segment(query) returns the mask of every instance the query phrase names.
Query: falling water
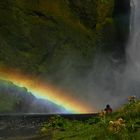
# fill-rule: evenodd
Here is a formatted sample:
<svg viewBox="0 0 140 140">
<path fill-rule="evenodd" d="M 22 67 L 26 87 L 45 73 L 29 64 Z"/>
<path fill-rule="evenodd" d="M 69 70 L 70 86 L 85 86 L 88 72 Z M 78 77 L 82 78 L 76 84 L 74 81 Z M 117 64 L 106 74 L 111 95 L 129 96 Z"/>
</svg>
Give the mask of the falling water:
<svg viewBox="0 0 140 140">
<path fill-rule="evenodd" d="M 130 43 L 128 46 L 127 53 L 130 58 L 130 59 L 135 66 L 135 70 L 138 70 L 140 73 L 140 1 L 138 0 L 132 0 L 131 4 L 132 6 L 132 17 L 134 17 L 130 19 L 133 20 L 131 23 L 132 28 L 131 29 L 130 40 L 129 44 Z"/>
<path fill-rule="evenodd" d="M 127 59 L 127 63 L 125 73 L 125 78 L 124 87 L 126 93 L 127 91 L 127 94 L 134 94 L 138 96 L 139 96 L 140 90 L 140 0 L 131 0 L 131 22 L 130 33 L 130 37 L 128 43 L 128 45 L 126 51 Z"/>
</svg>

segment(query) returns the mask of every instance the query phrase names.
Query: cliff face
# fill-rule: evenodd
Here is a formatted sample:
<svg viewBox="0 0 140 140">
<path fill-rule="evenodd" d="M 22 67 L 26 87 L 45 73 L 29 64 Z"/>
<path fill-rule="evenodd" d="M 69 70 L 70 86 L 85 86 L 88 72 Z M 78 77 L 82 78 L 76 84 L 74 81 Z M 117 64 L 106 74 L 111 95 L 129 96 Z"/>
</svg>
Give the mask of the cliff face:
<svg viewBox="0 0 140 140">
<path fill-rule="evenodd" d="M 124 22 L 119 20 L 118 15 L 120 15 L 119 10 L 116 6 L 116 1 L 112 0 L 94 0 L 96 1 L 88 0 L 1 0 L 0 3 L 0 65 L 4 65 L 15 68 L 19 68 L 28 73 L 34 74 L 47 75 L 53 75 L 57 72 L 58 73 L 63 71 L 65 66 L 66 69 L 77 69 L 83 70 L 90 66 L 93 60 L 96 53 L 100 51 L 107 53 L 111 53 L 114 55 L 120 54 L 123 49 L 120 42 L 121 38 L 123 42 L 123 36 L 120 37 L 120 22 Z M 124 30 L 123 35 L 126 33 L 129 27 L 123 26 Z M 129 17 L 126 13 L 125 16 Z"/>
<path fill-rule="evenodd" d="M 0 81 L 0 113 L 51 113 L 66 113 L 66 111 L 63 107 L 49 101 L 45 100 L 39 99 L 32 95 L 32 93 L 28 92 L 26 88 L 20 88 L 14 85 L 13 83 L 1 80 Z"/>
<path fill-rule="evenodd" d="M 120 45 L 118 46 L 123 46 L 121 47 L 125 48 L 127 40 L 128 40 L 129 34 L 130 18 L 130 13 L 131 9 L 130 4 L 130 0 L 115 0 L 114 14 L 113 14 L 116 20 L 117 27 L 116 27 L 118 31 L 118 41 Z M 119 48 L 120 50 L 123 48 Z"/>
</svg>

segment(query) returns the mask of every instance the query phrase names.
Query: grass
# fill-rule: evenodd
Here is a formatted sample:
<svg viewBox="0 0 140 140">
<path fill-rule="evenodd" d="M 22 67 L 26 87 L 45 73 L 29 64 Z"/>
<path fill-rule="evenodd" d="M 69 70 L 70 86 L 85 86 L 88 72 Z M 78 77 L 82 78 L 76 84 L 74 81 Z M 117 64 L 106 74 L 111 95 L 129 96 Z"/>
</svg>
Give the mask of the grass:
<svg viewBox="0 0 140 140">
<path fill-rule="evenodd" d="M 46 136 L 46 137 L 51 134 L 53 138 L 51 139 L 56 140 L 139 140 L 140 136 L 140 101 L 136 101 L 135 103 L 129 103 L 125 105 L 124 105 L 116 111 L 111 114 L 107 115 L 100 115 L 96 117 L 91 118 L 88 120 L 81 122 L 83 121 L 79 121 L 73 120 L 73 121 L 62 118 L 58 116 L 52 118 L 47 122 L 44 125 L 41 130 L 41 135 Z"/>
</svg>

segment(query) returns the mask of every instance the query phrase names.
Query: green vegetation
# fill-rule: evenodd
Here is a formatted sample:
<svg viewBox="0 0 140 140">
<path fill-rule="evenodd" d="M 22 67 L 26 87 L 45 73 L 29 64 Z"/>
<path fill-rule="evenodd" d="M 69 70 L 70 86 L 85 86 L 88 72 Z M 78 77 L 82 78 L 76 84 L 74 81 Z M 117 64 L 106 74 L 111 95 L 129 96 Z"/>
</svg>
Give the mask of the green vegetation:
<svg viewBox="0 0 140 140">
<path fill-rule="evenodd" d="M 0 114 L 7 113 L 53 113 L 62 112 L 66 111 L 63 107 L 56 104 L 50 101 L 38 99 L 31 93 L 25 88 L 23 87 L 19 87 L 15 85 L 11 82 L 7 82 L 7 81 L 0 80 Z M 51 105 L 51 109 L 50 107 Z"/>
<path fill-rule="evenodd" d="M 14 86 L 11 82 L 5 82 L 1 80 L 0 81 L 0 113 L 14 113 L 16 111 L 15 106 L 16 102 L 20 101 L 19 100 L 19 98 L 18 94 L 15 93 L 18 92 L 20 93 L 22 91 L 16 88 L 18 87 Z"/>
<path fill-rule="evenodd" d="M 37 74 L 53 78 L 54 74 L 59 80 L 65 73 L 64 67 L 71 70 L 78 73 L 82 72 L 77 70 L 82 70 L 84 71 L 91 66 L 95 56 L 97 50 L 100 50 L 113 53 L 117 52 L 116 47 L 118 47 L 118 36 L 117 25 L 113 14 L 114 10 L 114 0 L 96 0 L 92 1 L 86 0 L 30 0 L 6 0 L 0 2 L 0 66 L 6 66 L 20 69 L 25 72 L 35 75 Z M 110 41 L 110 36 L 112 37 Z M 57 77 L 55 74 L 57 72 Z"/>
<path fill-rule="evenodd" d="M 54 117 L 49 120 L 44 126 L 41 130 L 41 135 L 45 137 L 46 136 L 47 137 L 51 135 L 53 140 L 139 140 L 140 134 L 140 101 L 136 101 L 135 103 L 130 103 L 125 105 L 113 113 L 111 114 L 104 114 L 100 113 L 99 116 L 91 118 L 90 119 L 83 122 L 79 121 L 72 121 L 62 118 L 59 116 Z"/>
</svg>

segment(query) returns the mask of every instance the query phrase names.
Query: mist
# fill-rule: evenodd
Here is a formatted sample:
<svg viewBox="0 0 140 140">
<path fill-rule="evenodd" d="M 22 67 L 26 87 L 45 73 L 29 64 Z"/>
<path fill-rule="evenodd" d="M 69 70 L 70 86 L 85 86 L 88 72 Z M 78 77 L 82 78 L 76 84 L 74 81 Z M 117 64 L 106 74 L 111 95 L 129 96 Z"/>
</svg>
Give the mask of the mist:
<svg viewBox="0 0 140 140">
<path fill-rule="evenodd" d="M 93 109 L 93 113 L 96 109 L 96 112 L 105 107 L 106 104 L 110 104 L 113 108 L 115 108 L 126 99 L 128 94 L 124 95 L 122 95 L 122 83 L 121 83 L 123 76 L 124 65 L 119 63 L 119 60 L 114 60 L 111 56 L 103 54 L 98 54 L 93 60 L 92 65 L 89 69 L 85 69 L 84 73 L 80 72 L 69 66 L 69 68 L 67 65 L 63 65 L 64 68 L 62 72 L 61 70 L 61 75 L 59 72 L 59 82 L 56 84 L 62 89 L 66 90 L 66 89 L 70 91 L 70 95 L 82 103 L 86 105 L 86 104 L 90 105 Z M 75 60 L 74 63 L 76 62 Z"/>
<path fill-rule="evenodd" d="M 73 34 L 76 32 L 66 32 L 66 40 L 61 42 L 61 38 L 55 48 L 56 50 L 56 54 L 54 51 L 54 55 L 60 55 L 55 58 L 55 56 L 49 56 L 49 59 L 43 58 L 40 67 L 43 66 L 43 70 L 39 73 L 35 66 L 34 70 L 39 74 L 34 77 L 36 79 L 40 79 L 45 82 L 53 85 L 65 91 L 65 95 L 72 98 L 77 100 L 80 103 L 91 106 L 93 108 L 93 112 L 98 111 L 104 108 L 106 104 L 110 104 L 113 108 L 117 108 L 120 105 L 126 102 L 129 95 L 135 95 L 139 98 L 140 84 L 140 54 L 139 56 L 140 49 L 139 45 L 140 33 L 139 25 L 140 21 L 140 9 L 139 11 L 140 2 L 137 0 L 131 0 L 131 16 L 130 33 L 129 38 L 127 42 L 125 53 L 123 59 L 115 58 L 113 52 L 109 52 L 97 51 L 93 49 L 97 47 L 98 43 L 94 41 L 93 36 L 88 36 L 88 37 L 84 34 Z M 112 42 L 117 41 L 116 36 L 102 40 L 98 45 L 102 45 L 105 40 L 109 42 L 107 47 L 112 48 L 117 51 L 119 47 L 114 47 Z M 90 56 L 90 62 L 80 55 L 82 54 L 80 46 L 86 48 L 84 45 L 87 40 L 87 46 L 88 48 L 84 54 L 89 55 L 93 53 L 92 59 Z M 33 62 L 37 63 L 37 58 L 32 62 L 31 60 L 31 65 L 33 65 Z M 69 27 L 65 28 L 60 28 L 60 30 L 68 30 Z M 47 43 L 47 36 L 45 39 L 43 35 L 44 42 Z M 71 40 L 70 34 L 75 35 Z M 47 62 L 52 60 L 50 59 L 59 59 L 57 60 L 53 60 L 53 62 Z M 57 49 L 60 50 L 62 49 L 62 52 L 57 51 Z M 63 53 L 65 46 L 67 48 Z M 53 41 L 53 34 L 51 37 Z M 73 40 L 75 43 L 71 43 Z M 49 47 L 52 45 L 48 45 L 48 49 Z M 47 68 L 50 71 L 48 73 Z M 48 67 L 51 66 L 50 70 Z M 90 50 L 92 52 L 87 52 Z M 34 54 L 33 56 L 38 56 Z M 91 42 L 88 40 L 92 40 Z M 32 69 L 28 70 L 32 71 Z M 108 27 L 111 28 L 111 26 Z M 81 35 L 81 37 L 78 36 Z M 64 38 L 64 36 L 61 37 Z"/>
<path fill-rule="evenodd" d="M 98 111 L 104 108 L 106 104 L 110 104 L 114 109 L 123 104 L 127 102 L 128 96 L 135 95 L 139 98 L 140 94 L 139 95 L 140 87 L 140 54 L 139 56 L 140 50 L 140 42 L 139 44 L 140 36 L 140 27 L 139 29 L 140 21 L 140 2 L 137 0 L 133 0 L 135 1 L 131 1 L 131 11 L 130 32 L 129 39 L 127 42 L 124 59 L 125 61 L 118 59 L 114 58 L 112 53 L 107 54 L 103 52 L 97 53 L 93 58 L 92 65 L 84 69 L 84 65 L 86 65 L 83 59 L 76 56 L 69 56 L 65 57 L 58 69 L 56 73 L 53 77 L 54 77 L 55 84 L 59 86 L 60 88 L 69 90 L 71 92 L 71 96 L 79 100 L 84 104 L 88 104 L 92 107 L 94 112 L 95 108 L 97 112 Z M 82 65 L 81 69 L 76 69 L 75 66 Z"/>
<path fill-rule="evenodd" d="M 140 21 L 140 1 L 136 0 L 132 0 L 131 3 L 132 10 L 131 11 L 131 18 L 132 22 L 130 26 L 131 31 L 128 43 L 126 50 L 126 60 L 127 60 L 125 69 L 124 74 L 124 85 L 123 90 L 131 95 L 136 95 L 138 97 L 140 96 L 139 91 L 140 93 L 140 27 L 139 29 Z"/>
</svg>

